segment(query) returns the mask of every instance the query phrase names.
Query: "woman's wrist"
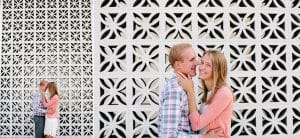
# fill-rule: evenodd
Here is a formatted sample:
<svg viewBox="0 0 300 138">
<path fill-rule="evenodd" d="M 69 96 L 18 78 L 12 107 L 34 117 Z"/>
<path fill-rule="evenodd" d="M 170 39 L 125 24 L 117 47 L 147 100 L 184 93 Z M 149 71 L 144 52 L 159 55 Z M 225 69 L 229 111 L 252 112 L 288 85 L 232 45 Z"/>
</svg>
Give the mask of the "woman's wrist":
<svg viewBox="0 0 300 138">
<path fill-rule="evenodd" d="M 190 113 L 197 111 L 196 103 L 195 99 L 195 95 L 194 91 L 190 91 L 188 94 L 188 99 L 190 112 L 189 110 Z"/>
<path fill-rule="evenodd" d="M 198 111 L 195 105 L 196 104 L 191 104 L 189 108 L 190 108 L 189 111 L 189 113 L 197 112 Z"/>
<path fill-rule="evenodd" d="M 188 91 L 187 89 L 187 95 L 192 97 L 193 95 L 194 97 L 194 90 L 193 89 L 189 89 Z"/>
</svg>

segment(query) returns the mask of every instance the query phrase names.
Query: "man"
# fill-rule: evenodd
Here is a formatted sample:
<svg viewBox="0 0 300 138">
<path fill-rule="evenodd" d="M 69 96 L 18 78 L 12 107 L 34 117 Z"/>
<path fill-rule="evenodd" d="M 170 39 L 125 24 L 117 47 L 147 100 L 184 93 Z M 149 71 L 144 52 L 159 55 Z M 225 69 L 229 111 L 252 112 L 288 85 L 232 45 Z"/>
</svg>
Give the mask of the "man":
<svg viewBox="0 0 300 138">
<path fill-rule="evenodd" d="M 197 133 L 193 132 L 191 128 L 188 116 L 189 111 L 188 110 L 188 102 L 187 95 L 181 87 L 177 82 L 175 74 L 173 75 L 165 87 L 164 91 L 161 93 L 159 117 L 159 127 L 158 131 L 161 138 L 184 137 L 193 136 L 197 137 Z M 170 50 L 169 55 L 169 61 L 174 71 L 174 72 L 179 71 L 186 75 L 195 76 L 196 72 L 197 60 L 196 55 L 191 45 L 186 43 L 182 43 L 173 46 Z"/>
<path fill-rule="evenodd" d="M 175 74 L 171 78 L 166 85 L 164 90 L 161 94 L 160 102 L 158 130 L 158 134 L 160 138 L 172 138 L 176 137 L 181 138 L 190 138 L 195 137 L 199 138 L 203 135 L 199 132 L 194 132 L 191 127 L 189 120 L 188 98 L 185 92 L 182 88 L 178 83 Z M 169 55 L 169 61 L 174 71 L 175 72 L 181 72 L 187 76 L 192 76 L 192 77 L 196 75 L 196 68 L 198 63 L 196 55 L 191 45 L 186 43 L 182 43 L 173 46 L 170 50 Z M 212 131 L 208 133 L 208 137 L 218 137 L 216 133 L 218 131 Z"/>
<path fill-rule="evenodd" d="M 35 138 L 44 138 L 44 134 L 45 118 L 46 109 L 43 104 L 42 102 L 42 98 L 40 94 L 40 92 L 46 92 L 48 81 L 44 80 L 42 80 L 39 85 L 39 90 L 35 91 L 33 94 L 33 104 L 32 102 L 33 109 L 33 113 L 34 117 L 33 118 L 35 126 Z"/>
</svg>

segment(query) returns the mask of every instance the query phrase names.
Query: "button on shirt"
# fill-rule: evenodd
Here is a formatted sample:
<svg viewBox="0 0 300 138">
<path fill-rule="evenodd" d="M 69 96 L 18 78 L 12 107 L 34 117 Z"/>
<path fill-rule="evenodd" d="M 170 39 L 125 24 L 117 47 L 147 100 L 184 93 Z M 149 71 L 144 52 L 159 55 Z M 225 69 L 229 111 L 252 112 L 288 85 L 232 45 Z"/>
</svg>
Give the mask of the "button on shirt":
<svg viewBox="0 0 300 138">
<path fill-rule="evenodd" d="M 33 115 L 41 116 L 45 116 L 46 110 L 46 109 L 43 104 L 41 95 L 39 91 L 34 91 L 33 96 L 33 104 L 32 102 L 33 110 Z"/>
<path fill-rule="evenodd" d="M 200 138 L 201 134 L 196 133 L 192 131 L 191 126 L 189 120 L 189 116 L 188 101 L 187 96 L 182 87 L 178 85 L 175 74 L 169 81 L 166 86 L 163 92 L 161 93 L 159 115 L 158 131 L 159 135 L 160 138 L 164 138 L 185 137 L 190 138 L 195 137 Z"/>
</svg>

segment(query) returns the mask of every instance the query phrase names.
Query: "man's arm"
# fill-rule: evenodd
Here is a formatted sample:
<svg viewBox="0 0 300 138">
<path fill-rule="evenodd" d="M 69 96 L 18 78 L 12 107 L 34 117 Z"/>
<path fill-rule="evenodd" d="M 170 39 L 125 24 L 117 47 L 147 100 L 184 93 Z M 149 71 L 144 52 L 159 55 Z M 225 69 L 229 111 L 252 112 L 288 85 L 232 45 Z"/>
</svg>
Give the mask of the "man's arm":
<svg viewBox="0 0 300 138">
<path fill-rule="evenodd" d="M 39 107 L 38 109 L 37 107 L 37 112 L 40 113 L 46 113 L 47 109 L 43 107 Z"/>
<path fill-rule="evenodd" d="M 32 109 L 35 114 L 37 112 L 37 108 L 39 107 L 37 107 L 38 105 L 37 101 L 38 103 L 36 93 L 34 90 L 32 97 Z"/>
<path fill-rule="evenodd" d="M 38 91 L 34 91 L 32 99 L 32 108 L 34 113 L 46 113 L 46 109 L 42 104 L 41 98 L 40 100 L 38 93 L 39 95 L 39 92 Z"/>
<path fill-rule="evenodd" d="M 184 92 L 179 89 L 175 87 L 176 88 L 167 87 L 161 96 L 160 111 L 159 128 L 158 133 L 159 131 L 159 138 L 202 138 L 201 134 L 192 133 L 188 132 L 185 132 L 181 130 L 180 126 L 182 122 L 183 112 L 182 108 L 186 108 L 182 105 L 184 104 L 182 100 Z"/>
<path fill-rule="evenodd" d="M 162 96 L 162 99 L 163 97 L 160 107 L 160 124 L 159 137 L 164 138 L 169 138 L 178 137 L 178 131 L 179 123 L 181 119 L 181 112 L 180 108 L 181 104 L 180 97 L 180 93 L 175 91 L 171 91 L 171 89 L 167 89 L 170 91 L 168 92 L 164 92 Z"/>
</svg>

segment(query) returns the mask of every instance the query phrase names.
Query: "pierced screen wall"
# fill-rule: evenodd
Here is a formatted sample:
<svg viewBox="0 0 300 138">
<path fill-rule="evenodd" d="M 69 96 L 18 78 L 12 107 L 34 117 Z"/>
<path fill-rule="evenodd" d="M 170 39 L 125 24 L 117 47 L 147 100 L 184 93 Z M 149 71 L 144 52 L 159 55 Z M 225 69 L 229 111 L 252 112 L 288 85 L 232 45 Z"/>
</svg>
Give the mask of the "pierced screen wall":
<svg viewBox="0 0 300 138">
<path fill-rule="evenodd" d="M 38 89 L 37 85 L 41 79 L 46 79 L 57 82 L 59 90 L 60 102 L 60 111 L 58 136 L 85 137 L 92 137 L 93 133 L 93 91 L 92 56 L 91 1 L 87 0 L 1 0 L 1 29 L 0 68 L 1 72 L 0 85 L 0 137 L 33 137 L 34 133 L 34 129 L 31 104 L 33 91 Z"/>
<path fill-rule="evenodd" d="M 204 50 L 212 48 L 222 50 L 228 59 L 229 77 L 228 81 L 237 98 L 232 119 L 232 137 L 287 138 L 300 137 L 300 110 L 299 105 L 300 97 L 300 69 L 298 65 L 300 61 L 300 47 L 299 42 L 300 32 L 300 2 L 296 0 L 228 0 L 224 1 L 216 0 L 99 0 L 94 3 L 94 22 L 95 84 L 95 137 L 107 137 L 111 136 L 122 137 L 157 137 L 157 120 L 159 105 L 159 96 L 167 80 L 171 76 L 172 71 L 167 60 L 169 48 L 175 43 L 184 42 L 190 42 L 200 56 Z M 201 88 L 198 83 L 198 92 L 201 96 Z"/>
<path fill-rule="evenodd" d="M 170 47 L 174 44 L 181 42 L 187 42 L 191 43 L 199 56 L 207 49 L 219 49 L 224 52 L 228 60 L 229 76 L 228 81 L 237 98 L 232 119 L 232 137 L 265 138 L 300 138 L 300 69 L 299 65 L 300 59 L 300 2 L 296 0 L 228 0 L 224 1 L 216 0 L 94 0 L 0 0 L 0 7 L 1 38 L 0 57 L 0 137 L 32 137 L 34 128 L 31 108 L 32 92 L 37 89 L 37 84 L 42 78 L 58 82 L 61 101 L 58 133 L 59 137 L 140 137 L 157 137 L 157 120 L 159 105 L 159 96 L 168 79 L 172 74 L 172 70 L 167 60 Z M 201 97 L 201 87 L 195 78 L 198 96 Z"/>
</svg>

